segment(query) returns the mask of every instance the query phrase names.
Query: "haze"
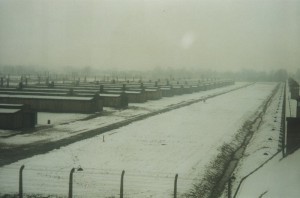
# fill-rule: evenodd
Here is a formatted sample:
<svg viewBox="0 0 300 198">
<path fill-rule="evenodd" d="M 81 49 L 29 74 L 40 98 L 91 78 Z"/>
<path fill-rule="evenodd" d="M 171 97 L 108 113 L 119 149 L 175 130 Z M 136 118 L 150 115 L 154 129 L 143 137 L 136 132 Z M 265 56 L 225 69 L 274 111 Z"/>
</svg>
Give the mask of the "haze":
<svg viewBox="0 0 300 198">
<path fill-rule="evenodd" d="M 300 24 L 300 1 L 294 0 L 238 0 L 222 0 L 218 1 L 214 0 L 97 0 L 79 0 L 0 0 L 0 65 L 34 65 L 39 67 L 52 68 L 64 66 L 84 67 L 89 66 L 96 68 L 111 69 L 130 69 L 145 70 L 158 67 L 224 70 L 255 69 L 264 70 L 284 68 L 293 71 L 300 65 Z"/>
</svg>

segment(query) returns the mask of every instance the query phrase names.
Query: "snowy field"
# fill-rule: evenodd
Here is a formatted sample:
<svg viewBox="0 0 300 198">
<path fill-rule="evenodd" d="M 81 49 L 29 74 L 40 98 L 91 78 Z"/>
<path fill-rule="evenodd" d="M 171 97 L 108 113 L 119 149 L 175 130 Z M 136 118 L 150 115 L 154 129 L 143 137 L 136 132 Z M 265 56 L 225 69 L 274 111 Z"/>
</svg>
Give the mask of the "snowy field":
<svg viewBox="0 0 300 198">
<path fill-rule="evenodd" d="M 300 173 L 299 169 L 300 165 L 300 151 L 298 151 L 289 156 L 283 158 L 282 153 L 277 150 L 281 148 L 279 145 L 280 140 L 279 135 L 283 97 L 283 92 L 278 92 L 276 96 L 275 96 L 262 121 L 262 125 L 253 137 L 246 150 L 244 155 L 235 171 L 235 175 L 236 179 L 233 184 L 233 193 L 234 195 L 242 178 L 246 176 L 273 156 L 276 156 L 262 167 L 247 177 L 241 185 L 239 190 L 236 194 L 236 198 L 250 198 L 254 197 L 273 198 L 298 198 L 300 194 L 299 183 L 300 185 Z M 288 99 L 290 98 L 289 90 L 287 91 L 286 114 L 287 117 L 291 116 L 295 118 L 296 101 Z M 224 193 L 223 198 L 228 197 Z"/>
<path fill-rule="evenodd" d="M 38 112 L 38 119 L 37 117 L 38 122 L 38 126 L 48 125 L 48 120 L 50 120 L 50 124 L 53 125 L 61 124 L 66 123 L 74 122 L 74 121 L 82 119 L 87 117 L 88 115 L 89 114 L 84 114 L 76 113 L 78 114 L 72 113 L 56 113 L 42 112 Z"/>
<path fill-rule="evenodd" d="M 18 170 L 21 165 L 25 164 L 24 175 L 24 194 L 32 193 L 45 195 L 50 194 L 66 198 L 68 190 L 68 180 L 69 172 L 72 167 L 82 167 L 84 171 L 74 172 L 74 197 L 118 197 L 121 171 L 126 170 L 124 191 L 125 197 L 162 197 L 172 197 L 174 177 L 177 172 L 179 174 L 178 185 L 178 192 L 181 197 L 192 188 L 192 184 L 204 175 L 208 165 L 220 151 L 218 149 L 225 143 L 230 143 L 245 121 L 255 113 L 263 102 L 271 93 L 276 85 L 269 83 L 259 83 L 210 99 L 205 102 L 200 102 L 151 117 L 89 139 L 81 141 L 43 155 L 38 155 L 0 168 L 0 190 L 1 194 L 18 192 Z"/>
<path fill-rule="evenodd" d="M 281 155 L 279 154 L 268 163 L 252 175 L 247 178 L 244 182 L 239 191 L 236 197 L 245 198 L 259 197 L 268 198 L 299 198 L 300 191 L 299 187 L 300 181 L 300 175 L 299 171 L 300 163 L 300 149 L 292 155 L 290 155 L 283 159 Z M 259 165 L 258 163 L 252 167 Z"/>
<path fill-rule="evenodd" d="M 43 126 L 47 126 L 46 129 L 39 130 L 34 133 L 29 133 L 23 134 L 19 131 L 14 131 L 0 130 L 0 136 L 7 136 L 7 134 L 12 133 L 19 134 L 8 138 L 0 138 L 0 144 L 5 145 L 6 147 L 44 141 L 55 141 L 91 130 L 96 129 L 143 115 L 159 110 L 202 98 L 232 90 L 250 84 L 243 82 L 239 82 L 234 85 L 202 92 L 171 97 L 165 97 L 159 100 L 152 101 L 148 101 L 145 103 L 140 104 L 136 103 L 130 103 L 128 109 L 122 110 L 116 110 L 112 108 L 104 108 L 104 116 L 97 117 L 93 119 L 76 121 L 76 120 L 84 118 L 84 116 L 89 116 L 94 114 L 74 114 L 42 113 L 38 113 L 40 121 L 38 121 L 40 127 Z M 52 124 L 51 128 L 48 129 L 47 120 L 50 119 Z"/>
</svg>

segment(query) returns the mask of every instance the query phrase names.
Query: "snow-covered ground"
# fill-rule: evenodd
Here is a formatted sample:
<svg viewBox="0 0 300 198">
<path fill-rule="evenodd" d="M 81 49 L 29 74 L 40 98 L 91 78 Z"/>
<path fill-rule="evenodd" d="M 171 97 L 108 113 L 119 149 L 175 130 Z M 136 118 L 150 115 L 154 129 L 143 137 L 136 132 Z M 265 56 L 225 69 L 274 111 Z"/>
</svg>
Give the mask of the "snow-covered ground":
<svg viewBox="0 0 300 198">
<path fill-rule="evenodd" d="M 245 180 L 238 193 L 236 198 L 250 198 L 254 197 L 273 198 L 299 198 L 300 192 L 299 186 L 300 182 L 300 175 L 299 171 L 300 163 L 300 149 L 292 155 L 290 155 L 283 159 L 281 155 L 279 154 L 260 169 L 252 175 Z M 253 167 L 260 165 L 258 164 L 253 164 Z"/>
<path fill-rule="evenodd" d="M 204 174 L 208 165 L 217 155 L 221 151 L 217 150 L 225 143 L 230 143 L 245 121 L 256 112 L 265 99 L 270 95 L 276 84 L 271 83 L 257 83 L 257 84 L 209 99 L 205 102 L 200 102 L 141 120 L 92 138 L 78 142 L 42 155 L 38 155 L 0 168 L 0 190 L 1 194 L 17 192 L 18 176 L 18 168 L 25 163 L 24 176 L 24 193 L 50 194 L 67 197 L 69 172 L 72 167 L 82 167 L 84 171 L 74 172 L 74 196 L 79 197 L 117 197 L 119 193 L 119 186 L 121 171 L 125 169 L 125 184 L 124 189 L 125 197 L 172 197 L 174 174 L 179 173 L 178 186 L 178 191 L 181 196 L 192 188 L 192 184 Z M 85 122 L 85 127 L 79 122 L 78 126 L 74 127 L 75 122 L 71 127 L 89 128 L 89 124 L 97 127 L 101 119 L 96 118 Z M 160 108 L 159 101 L 153 101 L 151 109 Z M 124 117 L 128 116 L 126 110 L 121 112 Z M 141 107 L 134 109 L 128 109 L 129 112 L 140 109 Z M 141 111 L 149 112 L 144 106 Z M 113 116 L 114 120 L 123 116 Z M 190 100 L 194 99 L 191 94 Z M 19 140 L 20 145 L 23 140 Z"/>
<path fill-rule="evenodd" d="M 298 151 L 284 158 L 280 152 L 262 167 L 249 176 L 241 183 L 240 188 L 236 196 L 238 198 L 250 198 L 254 197 L 273 198 L 296 198 L 300 197 L 300 188 L 298 187 L 300 183 L 300 151 Z M 279 137 L 281 113 L 283 98 L 283 93 L 281 92 L 276 95 L 265 115 L 261 126 L 253 137 L 246 150 L 244 156 L 240 162 L 235 172 L 236 179 L 233 183 L 233 195 L 236 192 L 241 179 L 253 171 L 269 159 L 278 152 L 279 146 Z M 289 100 L 289 94 L 287 91 L 286 116 L 290 116 L 295 117 L 296 101 L 292 100 Z M 227 197 L 224 192 L 223 197 Z"/>
<path fill-rule="evenodd" d="M 50 124 L 55 125 L 59 124 L 72 122 L 78 120 L 85 118 L 89 115 L 88 114 L 84 114 L 76 113 L 78 114 L 72 113 L 56 113 L 42 112 L 38 112 L 38 119 L 37 117 L 38 122 L 38 126 L 48 125 L 48 120 L 50 120 Z"/>
<path fill-rule="evenodd" d="M 141 104 L 137 103 L 130 103 L 128 109 L 122 110 L 116 110 L 112 108 L 104 108 L 104 116 L 97 117 L 93 119 L 76 121 L 90 115 L 88 114 L 72 114 L 42 113 L 38 113 L 38 118 L 42 120 L 38 121 L 39 127 L 43 126 L 47 126 L 47 120 L 50 119 L 54 127 L 39 130 L 34 133 L 29 133 L 23 134 L 18 131 L 10 131 L 0 130 L 0 136 L 6 136 L 10 133 L 19 134 L 8 138 L 0 138 L 0 144 L 7 146 L 19 145 L 43 141 L 55 141 L 72 136 L 91 130 L 107 126 L 119 122 L 150 113 L 159 110 L 177 105 L 183 103 L 199 99 L 205 97 L 235 89 L 249 84 L 245 82 L 238 82 L 234 85 L 202 92 L 171 97 L 165 97 L 159 100 L 149 101 Z"/>
</svg>

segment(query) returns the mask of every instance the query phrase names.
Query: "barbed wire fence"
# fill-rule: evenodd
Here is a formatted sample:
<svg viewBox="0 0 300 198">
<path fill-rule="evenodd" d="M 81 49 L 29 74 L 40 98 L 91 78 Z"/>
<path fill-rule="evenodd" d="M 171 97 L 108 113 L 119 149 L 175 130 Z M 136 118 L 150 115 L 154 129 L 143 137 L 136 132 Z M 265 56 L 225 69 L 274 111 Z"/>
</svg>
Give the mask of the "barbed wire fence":
<svg viewBox="0 0 300 198">
<path fill-rule="evenodd" d="M 176 198 L 184 195 L 192 186 L 195 182 L 195 179 L 180 177 L 180 175 L 171 173 L 150 171 L 141 173 L 136 173 L 132 171 L 101 169 L 76 167 L 78 168 L 60 167 L 45 168 L 36 166 L 27 166 L 22 165 L 21 167 L 5 167 L 1 168 L 0 173 L 1 176 L 0 181 L 1 182 L 0 191 L 6 194 L 0 194 L 0 196 L 13 197 L 43 197 L 47 196 L 54 197 L 99 197 L 112 198 L 153 197 L 172 197 Z"/>
</svg>

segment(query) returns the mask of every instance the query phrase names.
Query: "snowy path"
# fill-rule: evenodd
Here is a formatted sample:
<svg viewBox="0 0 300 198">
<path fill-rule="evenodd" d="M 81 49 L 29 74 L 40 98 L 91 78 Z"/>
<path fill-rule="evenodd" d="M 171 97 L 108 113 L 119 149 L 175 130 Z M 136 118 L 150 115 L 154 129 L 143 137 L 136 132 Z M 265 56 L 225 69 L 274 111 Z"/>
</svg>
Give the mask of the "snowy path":
<svg viewBox="0 0 300 198">
<path fill-rule="evenodd" d="M 0 193 L 16 193 L 18 168 L 25 163 L 24 176 L 24 193 L 56 194 L 60 196 L 66 196 L 68 191 L 68 176 L 71 168 L 81 166 L 85 171 L 74 173 L 74 195 L 78 197 L 109 197 L 118 196 L 121 170 L 125 169 L 125 197 L 171 197 L 173 189 L 173 181 L 175 174 L 179 173 L 178 190 L 180 195 L 189 191 L 196 179 L 205 173 L 205 168 L 218 153 L 218 148 L 225 143 L 229 143 L 243 124 L 257 109 L 271 93 L 276 84 L 257 84 L 232 92 L 198 103 L 148 118 L 118 129 L 105 133 L 105 142 L 103 142 L 103 135 L 81 141 L 43 155 L 38 155 L 0 168 Z"/>
</svg>

